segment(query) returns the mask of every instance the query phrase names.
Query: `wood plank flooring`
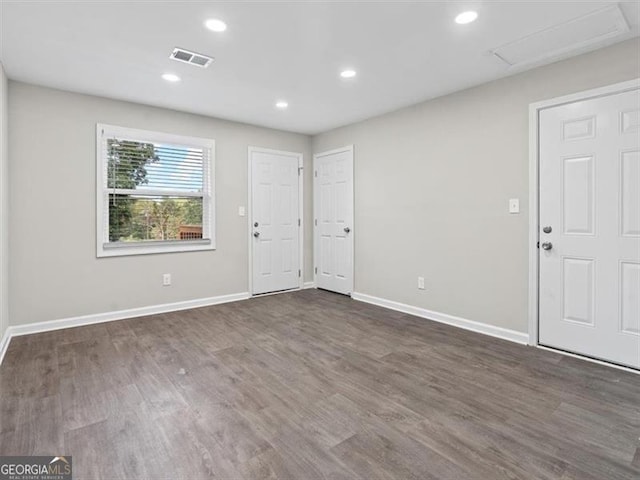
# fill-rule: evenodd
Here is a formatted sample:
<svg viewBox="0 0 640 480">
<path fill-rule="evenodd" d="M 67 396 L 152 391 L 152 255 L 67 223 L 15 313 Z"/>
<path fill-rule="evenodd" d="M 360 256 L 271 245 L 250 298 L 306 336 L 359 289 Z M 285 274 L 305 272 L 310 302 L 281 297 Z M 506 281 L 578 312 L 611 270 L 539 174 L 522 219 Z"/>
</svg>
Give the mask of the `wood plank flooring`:
<svg viewBox="0 0 640 480">
<path fill-rule="evenodd" d="M 216 306 L 14 338 L 0 369 L 0 455 L 73 455 L 74 479 L 475 479 L 640 479 L 640 376 L 466 331 L 365 304 L 323 291 L 308 290 Z"/>
</svg>

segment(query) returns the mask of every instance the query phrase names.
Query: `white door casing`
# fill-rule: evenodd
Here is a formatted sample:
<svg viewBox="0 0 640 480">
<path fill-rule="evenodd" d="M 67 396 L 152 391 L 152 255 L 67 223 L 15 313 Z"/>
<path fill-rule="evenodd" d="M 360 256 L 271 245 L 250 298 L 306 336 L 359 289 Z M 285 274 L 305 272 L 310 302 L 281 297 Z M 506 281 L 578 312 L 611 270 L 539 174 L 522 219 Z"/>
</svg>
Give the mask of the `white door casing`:
<svg viewBox="0 0 640 480">
<path fill-rule="evenodd" d="M 314 155 L 314 269 L 316 287 L 348 295 L 353 292 L 354 247 L 353 146 L 346 147 Z"/>
<path fill-rule="evenodd" d="M 548 346 L 635 368 L 640 368 L 640 90 L 634 89 L 546 108 L 539 111 L 539 303 L 539 343 Z"/>
<path fill-rule="evenodd" d="M 302 250 L 302 154 L 250 147 L 249 152 L 249 211 L 250 293 L 258 294 L 301 288 L 302 284 L 301 258 Z"/>
</svg>

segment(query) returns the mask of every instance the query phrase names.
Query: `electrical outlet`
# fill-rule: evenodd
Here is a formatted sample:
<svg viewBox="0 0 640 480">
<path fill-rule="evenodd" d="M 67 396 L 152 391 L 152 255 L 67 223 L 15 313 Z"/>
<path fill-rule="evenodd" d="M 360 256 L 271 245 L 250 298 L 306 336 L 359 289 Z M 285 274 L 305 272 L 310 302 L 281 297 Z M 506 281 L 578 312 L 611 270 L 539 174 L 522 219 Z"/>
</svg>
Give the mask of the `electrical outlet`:
<svg viewBox="0 0 640 480">
<path fill-rule="evenodd" d="M 418 289 L 424 290 L 425 288 L 425 281 L 424 277 L 418 277 Z"/>
<path fill-rule="evenodd" d="M 238 209 L 238 215 L 244 217 L 246 212 L 244 206 L 239 206 Z"/>
<path fill-rule="evenodd" d="M 171 274 L 169 273 L 165 273 L 167 274 L 163 274 L 163 286 L 170 286 L 171 284 Z"/>
</svg>

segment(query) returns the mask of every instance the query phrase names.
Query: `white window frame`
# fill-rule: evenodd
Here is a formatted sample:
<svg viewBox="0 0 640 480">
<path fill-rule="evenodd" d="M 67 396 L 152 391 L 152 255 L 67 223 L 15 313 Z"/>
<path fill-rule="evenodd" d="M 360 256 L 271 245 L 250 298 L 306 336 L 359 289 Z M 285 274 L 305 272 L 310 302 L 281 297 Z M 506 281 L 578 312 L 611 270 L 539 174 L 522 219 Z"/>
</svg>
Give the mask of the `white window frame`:
<svg viewBox="0 0 640 480">
<path fill-rule="evenodd" d="M 97 258 L 106 257 L 167 253 L 213 250 L 216 248 L 215 213 L 215 140 L 198 137 L 192 137 L 116 126 L 98 123 L 96 127 L 96 248 Z M 136 243 L 118 243 L 108 242 L 108 227 L 103 220 L 108 212 L 109 190 L 107 186 L 107 178 L 105 166 L 107 159 L 103 157 L 103 141 L 105 137 L 110 138 L 136 139 L 153 143 L 162 143 L 192 147 L 199 147 L 209 150 L 209 156 L 205 158 L 203 176 L 209 180 L 205 182 L 205 190 L 202 195 L 203 201 L 203 239 L 191 240 L 148 241 Z"/>
</svg>

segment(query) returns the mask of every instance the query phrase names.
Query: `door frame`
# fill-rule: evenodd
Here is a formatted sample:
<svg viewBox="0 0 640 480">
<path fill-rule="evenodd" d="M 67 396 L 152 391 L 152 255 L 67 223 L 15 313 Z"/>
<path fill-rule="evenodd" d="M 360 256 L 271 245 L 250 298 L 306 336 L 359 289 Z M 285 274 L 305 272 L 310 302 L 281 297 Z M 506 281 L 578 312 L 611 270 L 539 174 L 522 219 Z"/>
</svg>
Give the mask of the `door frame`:
<svg viewBox="0 0 640 480">
<path fill-rule="evenodd" d="M 248 146 L 247 171 L 248 182 L 247 201 L 247 224 L 248 252 L 248 291 L 251 296 L 257 295 L 253 293 L 253 261 L 252 210 L 252 153 L 265 153 L 293 157 L 297 159 L 298 167 L 298 218 L 300 219 L 299 232 L 299 265 L 298 290 L 303 288 L 305 275 L 304 268 L 304 195 L 303 187 L 304 183 L 304 157 L 302 153 L 271 149 L 260 147 Z M 271 293 L 259 294 L 262 295 L 268 295 Z"/>
<path fill-rule="evenodd" d="M 640 89 L 640 78 L 631 80 L 537 102 L 529 104 L 529 241 L 528 246 L 529 250 L 528 261 L 529 267 L 528 290 L 528 327 L 529 339 L 528 344 L 532 346 L 539 346 L 539 250 L 538 246 L 539 236 L 539 115 L 542 110 L 574 102 L 599 98 L 619 93 Z M 631 369 L 609 363 L 571 354 L 587 360 L 622 369 L 637 372 Z"/>
<path fill-rule="evenodd" d="M 317 288 L 317 268 L 319 255 L 318 246 L 319 243 L 316 238 L 317 229 L 318 207 L 318 202 L 316 196 L 317 192 L 316 161 L 318 157 L 330 155 L 345 152 L 349 152 L 351 156 L 352 176 L 351 174 L 352 192 L 352 219 L 351 226 L 350 243 L 352 258 L 351 275 L 352 283 L 351 296 L 355 290 L 355 262 L 356 258 L 355 251 L 355 244 L 354 240 L 355 232 L 355 170 L 354 144 L 326 151 L 313 154 L 313 272 L 314 284 Z"/>
</svg>

